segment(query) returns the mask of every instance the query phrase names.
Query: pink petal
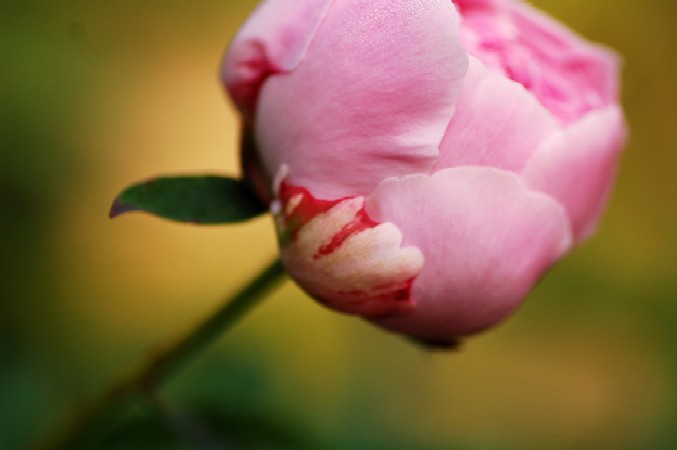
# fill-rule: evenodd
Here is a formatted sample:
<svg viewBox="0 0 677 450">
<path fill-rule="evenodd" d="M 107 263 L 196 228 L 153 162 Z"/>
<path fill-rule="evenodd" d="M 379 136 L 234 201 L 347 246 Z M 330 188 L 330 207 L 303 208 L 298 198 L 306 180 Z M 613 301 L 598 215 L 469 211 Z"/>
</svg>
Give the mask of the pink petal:
<svg viewBox="0 0 677 450">
<path fill-rule="evenodd" d="M 371 317 L 382 317 L 410 311 L 413 306 L 410 295 L 413 279 L 419 274 L 423 264 L 423 256 L 415 247 L 401 248 L 402 233 L 391 223 L 379 224 L 371 220 L 364 210 L 364 198 L 360 196 L 333 201 L 317 200 L 306 188 L 288 185 L 284 180 L 280 185 L 278 200 L 273 203 L 272 209 L 281 246 L 281 258 L 289 274 L 314 298 L 329 307 L 345 313 Z"/>
<path fill-rule="evenodd" d="M 519 0 L 507 0 L 490 2 L 476 1 L 457 1 L 462 16 L 461 29 L 461 38 L 469 54 L 477 57 L 493 70 L 523 85 L 538 98 L 545 107 L 562 123 L 569 123 L 578 119 L 588 112 L 608 105 L 616 101 L 618 96 L 618 58 L 610 51 L 589 43 L 556 21 Z"/>
<path fill-rule="evenodd" d="M 440 146 L 440 156 L 434 170 L 466 165 L 492 166 L 518 172 L 522 170 L 531 156 L 546 138 L 556 130 L 557 125 L 552 116 L 538 100 L 521 85 L 487 68 L 476 58 L 471 56 L 469 69 L 455 112 Z"/>
<path fill-rule="evenodd" d="M 452 114 L 467 68 L 467 55 L 458 38 L 457 26 L 458 18 L 453 5 L 447 0 L 336 0 L 324 20 L 302 62 L 293 72 L 273 77 L 266 82 L 261 93 L 257 121 L 258 142 L 268 171 L 274 174 L 284 162 L 290 166 L 293 184 L 306 186 L 320 198 L 336 198 L 369 193 L 384 177 L 430 171 L 438 155 L 438 147 Z"/>
<path fill-rule="evenodd" d="M 293 70 L 303 58 L 314 35 L 333 0 L 269 0 L 262 3 L 245 24 L 233 41 L 225 57 L 222 68 L 222 78 L 238 107 L 250 115 L 254 110 L 261 84 L 271 74 L 287 72 Z"/>
<path fill-rule="evenodd" d="M 466 167 L 443 170 L 431 176 L 418 175 L 384 181 L 366 201 L 367 212 L 376 221 L 394 223 L 403 233 L 403 246 L 415 246 L 422 251 L 424 258 L 423 270 L 414 282 L 412 295 L 417 307 L 411 314 L 376 321 L 381 325 L 428 341 L 451 342 L 455 337 L 479 331 L 496 323 L 516 308 L 546 269 L 570 247 L 571 237 L 567 218 L 562 206 L 548 196 L 528 190 L 519 177 L 510 172 L 489 168 Z"/>
<path fill-rule="evenodd" d="M 458 8 L 462 15 L 471 10 L 492 9 L 496 9 L 500 6 L 503 6 L 506 0 L 453 0 L 453 2 Z"/>
<path fill-rule="evenodd" d="M 580 87 L 588 89 L 592 93 L 600 96 L 601 105 L 608 105 L 617 101 L 619 94 L 619 71 L 620 61 L 618 55 L 608 48 L 588 42 L 556 20 L 526 3 L 518 0 L 509 1 L 516 26 L 520 29 L 525 42 L 539 43 L 538 55 L 551 63 L 566 68 L 568 76 L 574 78 Z"/>
<path fill-rule="evenodd" d="M 619 154 L 626 139 L 626 127 L 622 112 L 618 106 L 613 106 L 590 113 L 579 121 L 571 125 L 555 135 L 540 148 L 524 170 L 523 177 L 531 188 L 549 194 L 564 205 L 571 220 L 576 241 L 580 242 L 593 233 L 606 202 L 614 179 Z"/>
</svg>

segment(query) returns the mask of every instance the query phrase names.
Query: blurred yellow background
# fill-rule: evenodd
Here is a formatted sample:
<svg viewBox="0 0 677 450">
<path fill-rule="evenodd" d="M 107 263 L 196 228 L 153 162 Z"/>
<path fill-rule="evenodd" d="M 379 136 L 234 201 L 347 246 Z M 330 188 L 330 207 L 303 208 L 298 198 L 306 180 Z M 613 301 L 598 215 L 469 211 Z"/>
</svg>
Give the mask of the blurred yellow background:
<svg viewBox="0 0 677 450">
<path fill-rule="evenodd" d="M 255 5 L 254 1 L 22 2 L 9 0 L 0 4 L 0 278 L 0 449 L 22 448 L 62 426 L 76 408 L 89 402 L 109 384 L 141 364 L 153 350 L 195 325 L 277 253 L 269 217 L 238 226 L 201 228 L 173 224 L 142 215 L 130 215 L 110 222 L 106 212 L 117 191 L 132 181 L 163 173 L 237 173 L 238 119 L 217 81 L 217 68 L 227 42 Z M 208 406 L 230 417 L 260 417 L 303 436 L 310 448 L 355 449 L 677 449 L 677 145 L 675 126 L 677 107 L 677 3 L 671 0 L 539 0 L 533 2 L 589 38 L 616 48 L 624 56 L 624 103 L 632 131 L 617 188 L 599 234 L 554 269 L 515 316 L 500 327 L 468 341 L 460 353 L 432 354 L 358 320 L 329 312 L 309 300 L 290 282 L 166 386 L 165 394 L 178 407 L 195 415 Z"/>
</svg>

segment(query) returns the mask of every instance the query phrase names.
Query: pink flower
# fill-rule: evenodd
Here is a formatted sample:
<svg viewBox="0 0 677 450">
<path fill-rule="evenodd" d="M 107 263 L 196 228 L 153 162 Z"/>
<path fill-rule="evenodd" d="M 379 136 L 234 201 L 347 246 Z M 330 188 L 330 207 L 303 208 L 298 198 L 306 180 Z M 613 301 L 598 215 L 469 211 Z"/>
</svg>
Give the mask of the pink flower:
<svg viewBox="0 0 677 450">
<path fill-rule="evenodd" d="M 283 261 L 290 273 L 309 294 L 332 309 L 365 317 L 380 325 L 427 342 L 452 344 L 458 337 L 483 330 L 512 313 L 553 262 L 594 232 L 612 184 L 619 153 L 625 139 L 625 124 L 618 100 L 618 60 L 612 52 L 584 41 L 553 20 L 517 0 L 327 0 L 265 0 L 234 40 L 223 64 L 223 79 L 256 142 L 256 151 L 249 147 L 244 154 L 248 176 L 259 184 L 260 195 L 272 201 Z"/>
</svg>

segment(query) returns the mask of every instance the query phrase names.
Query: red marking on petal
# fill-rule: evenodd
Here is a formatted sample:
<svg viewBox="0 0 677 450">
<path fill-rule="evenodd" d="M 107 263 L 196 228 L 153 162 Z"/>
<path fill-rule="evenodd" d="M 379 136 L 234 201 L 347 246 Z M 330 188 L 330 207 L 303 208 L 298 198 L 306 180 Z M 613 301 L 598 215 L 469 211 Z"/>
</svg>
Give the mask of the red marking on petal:
<svg viewBox="0 0 677 450">
<path fill-rule="evenodd" d="M 353 197 L 345 197 L 335 200 L 324 200 L 315 198 L 307 188 L 290 185 L 283 181 L 280 186 L 278 197 L 283 206 L 283 214 L 287 223 L 291 237 L 295 237 L 301 227 L 318 215 L 326 212 L 339 203 Z M 335 251 L 351 236 L 367 229 L 375 227 L 379 224 L 371 219 L 363 207 L 357 214 L 354 220 L 334 235 L 331 241 L 320 248 L 315 257 L 317 258 L 331 254 Z M 286 210 L 288 204 L 295 198 L 301 198 L 298 204 L 289 215 Z"/>
<path fill-rule="evenodd" d="M 290 185 L 283 181 L 280 186 L 278 196 L 283 205 L 287 205 L 291 199 L 300 196 L 301 201 L 288 218 L 292 219 L 296 219 L 303 223 L 307 222 L 317 215 L 326 212 L 338 203 L 346 199 L 333 200 L 333 201 L 317 199 L 313 197 L 309 190 L 305 188 Z"/>
<path fill-rule="evenodd" d="M 330 254 L 337 250 L 349 237 L 367 229 L 376 227 L 378 223 L 372 220 L 367 214 L 363 207 L 357 214 L 354 220 L 345 226 L 336 234 L 335 234 L 330 242 L 320 247 L 315 256 L 316 259 Z"/>
<path fill-rule="evenodd" d="M 341 291 L 337 292 L 342 296 L 342 303 L 340 310 L 349 314 L 356 314 L 373 319 L 393 316 L 413 311 L 415 305 L 410 296 L 412 287 L 415 277 L 400 283 L 390 283 L 374 287 L 374 291 L 383 291 L 379 294 L 376 294 L 358 290 L 346 291 Z M 331 306 L 330 302 L 322 302 Z"/>
<path fill-rule="evenodd" d="M 416 307 L 410 295 L 415 277 L 408 279 L 372 285 L 365 289 L 357 289 L 346 286 L 345 290 L 330 285 L 317 289 L 310 288 L 301 282 L 302 287 L 307 288 L 309 293 L 322 304 L 347 314 L 354 314 L 373 319 L 388 317 L 410 312 Z M 356 197 L 346 197 L 335 200 L 324 200 L 315 198 L 308 189 L 291 185 L 284 181 L 279 185 L 278 196 L 281 206 L 278 216 L 280 219 L 277 223 L 283 249 L 288 252 L 294 252 L 294 242 L 305 225 L 319 215 L 327 212 L 340 203 Z M 321 265 L 321 259 L 336 252 L 352 237 L 366 230 L 377 227 L 379 223 L 370 218 L 364 207 L 354 212 L 354 216 L 337 232 L 327 236 L 325 241 L 315 249 L 312 259 Z M 303 272 L 308 273 L 306 268 Z"/>
</svg>

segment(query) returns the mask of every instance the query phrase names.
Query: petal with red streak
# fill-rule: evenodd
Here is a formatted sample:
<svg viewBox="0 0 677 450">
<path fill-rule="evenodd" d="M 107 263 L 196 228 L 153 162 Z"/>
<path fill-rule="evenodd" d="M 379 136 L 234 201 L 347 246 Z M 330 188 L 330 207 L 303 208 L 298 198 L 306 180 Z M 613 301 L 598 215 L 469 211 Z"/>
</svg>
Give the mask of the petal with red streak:
<svg viewBox="0 0 677 450">
<path fill-rule="evenodd" d="M 382 317 L 400 314 L 412 310 L 411 287 L 423 264 L 423 258 L 419 250 L 413 247 L 401 247 L 402 235 L 394 224 L 374 222 L 364 211 L 364 197 L 345 198 L 333 201 L 317 199 L 307 189 L 282 182 L 273 210 L 281 247 L 282 261 L 289 272 L 311 296 L 325 305 L 341 312 L 369 317 Z"/>
</svg>

